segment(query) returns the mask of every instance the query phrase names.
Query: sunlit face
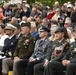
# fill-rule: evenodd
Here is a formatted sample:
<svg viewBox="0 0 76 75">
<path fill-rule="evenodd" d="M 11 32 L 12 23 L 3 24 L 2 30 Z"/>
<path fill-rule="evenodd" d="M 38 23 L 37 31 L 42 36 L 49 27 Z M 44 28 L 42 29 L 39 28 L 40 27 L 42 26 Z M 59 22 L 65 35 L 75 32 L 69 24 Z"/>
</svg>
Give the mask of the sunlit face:
<svg viewBox="0 0 76 75">
<path fill-rule="evenodd" d="M 5 30 L 5 32 L 8 36 L 12 34 L 14 31 L 12 30 Z"/>
<path fill-rule="evenodd" d="M 41 38 L 45 38 L 43 37 L 47 36 L 48 33 L 44 31 L 39 31 L 39 37 Z"/>
<path fill-rule="evenodd" d="M 21 31 L 23 35 L 25 35 L 30 32 L 30 28 L 26 26 L 25 27 L 21 27 Z"/>
<path fill-rule="evenodd" d="M 58 33 L 55 33 L 56 40 L 60 40 L 64 37 L 64 33 L 60 32 L 56 32 Z"/>
<path fill-rule="evenodd" d="M 20 33 L 20 29 L 16 29 L 15 31 L 14 29 L 14 34 L 17 35 Z"/>
</svg>

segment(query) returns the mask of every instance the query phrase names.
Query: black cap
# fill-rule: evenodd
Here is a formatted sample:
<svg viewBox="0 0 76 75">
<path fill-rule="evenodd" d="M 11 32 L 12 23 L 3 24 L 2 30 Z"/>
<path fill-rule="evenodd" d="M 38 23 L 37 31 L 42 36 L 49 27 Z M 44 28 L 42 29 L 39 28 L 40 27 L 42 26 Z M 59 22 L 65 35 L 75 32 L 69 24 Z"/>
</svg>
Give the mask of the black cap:
<svg viewBox="0 0 76 75">
<path fill-rule="evenodd" d="M 26 26 L 30 28 L 31 28 L 31 23 L 29 22 L 25 22 L 27 23 L 23 23 L 22 22 L 21 27 L 25 27 Z"/>
<path fill-rule="evenodd" d="M 47 27 L 43 25 L 41 25 L 39 29 L 40 32 L 45 31 L 50 32 L 50 29 Z"/>
<path fill-rule="evenodd" d="M 58 28 L 55 32 L 56 33 L 60 32 L 64 32 L 65 30 L 65 28 L 63 27 Z"/>
</svg>

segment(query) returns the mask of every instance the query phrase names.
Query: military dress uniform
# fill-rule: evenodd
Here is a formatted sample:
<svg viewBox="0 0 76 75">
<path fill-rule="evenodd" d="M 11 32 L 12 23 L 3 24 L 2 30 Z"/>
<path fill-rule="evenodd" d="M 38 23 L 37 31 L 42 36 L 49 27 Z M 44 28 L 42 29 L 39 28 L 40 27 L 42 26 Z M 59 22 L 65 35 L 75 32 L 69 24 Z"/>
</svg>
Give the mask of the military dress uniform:
<svg viewBox="0 0 76 75">
<path fill-rule="evenodd" d="M 61 69 L 62 71 L 62 66 L 60 66 L 61 63 L 63 58 L 69 49 L 69 44 L 66 40 L 65 35 L 65 28 L 61 27 L 62 28 L 58 28 L 55 33 L 59 33 L 57 32 L 62 33 L 64 33 L 64 35 L 60 41 L 58 41 L 58 40 L 53 42 L 52 52 L 53 50 L 51 57 L 51 59 L 47 66 L 45 70 L 45 75 L 52 75 L 56 74 L 57 75 L 61 75 L 62 73 Z M 64 68 L 63 67 L 63 69 L 64 69 Z"/>
<path fill-rule="evenodd" d="M 7 75 L 9 70 L 9 66 L 12 67 L 13 65 L 13 75 L 19 75 L 17 74 L 18 70 L 17 72 L 17 66 L 16 68 L 17 63 L 23 59 L 29 59 L 29 58 L 32 54 L 34 50 L 35 40 L 31 34 L 29 33 L 25 36 L 24 34 L 23 36 L 19 38 L 18 43 L 15 50 L 13 57 L 19 57 L 19 60 L 13 62 L 13 59 L 9 58 L 4 59 L 2 63 L 2 73 L 6 73 L 4 74 Z M 26 27 L 26 24 L 25 25 Z"/>
<path fill-rule="evenodd" d="M 75 42 L 74 42 L 70 45 L 70 49 L 67 53 L 63 59 L 64 60 L 70 60 L 70 64 L 67 65 L 66 70 L 66 75 L 75 75 L 76 73 L 76 39 Z"/>
<path fill-rule="evenodd" d="M 22 59 L 27 58 L 28 59 L 31 55 L 34 49 L 35 40 L 34 39 L 31 35 L 30 33 L 26 36 L 22 36 L 19 40 L 14 54 L 14 57 L 18 56 L 18 57 Z"/>
<path fill-rule="evenodd" d="M 16 35 L 14 35 L 14 31 L 11 36 L 10 36 L 4 40 L 4 45 L 3 49 L 0 53 L 0 59 L 1 57 L 0 62 L 0 66 L 1 64 L 2 65 L 2 61 L 3 59 L 8 57 L 12 57 L 12 56 L 14 52 L 18 41 L 16 37 Z M 7 25 L 4 30 L 9 30 L 13 31 L 17 28 L 15 26 L 11 25 L 7 26 L 9 25 Z M 3 70 L 1 68 L 3 67 L 1 66 L 0 69 L 1 72 Z"/>
<path fill-rule="evenodd" d="M 74 75 L 76 72 L 75 68 L 76 70 L 76 40 L 72 43 L 71 44 L 68 51 L 67 52 L 61 60 L 61 62 L 57 61 L 51 61 L 48 65 L 46 71 L 46 75 L 54 75 L 55 71 L 56 73 L 56 75 L 62 75 L 64 70 L 65 72 L 66 70 L 66 75 Z M 70 62 L 67 64 L 64 65 L 66 66 L 63 65 L 62 61 L 67 61 L 65 63 L 68 61 Z M 76 30 L 75 33 L 73 34 L 76 34 Z M 75 38 L 76 38 L 76 37 L 75 36 Z"/>
<path fill-rule="evenodd" d="M 0 59 L 0 65 L 2 65 L 2 61 L 4 58 L 7 58 L 7 57 L 12 57 L 12 56 L 16 47 L 17 44 L 17 39 L 16 39 L 16 36 L 14 34 L 11 39 L 7 38 L 5 39 L 5 41 L 4 41 L 4 46 L 3 49 L 1 53 L 3 53 L 1 54 L 2 57 L 1 57 L 1 59 Z M 0 67 L 0 71 L 2 70 L 2 66 Z M 0 72 L 1 73 L 1 72 Z"/>
<path fill-rule="evenodd" d="M 52 42 L 51 48 L 52 46 L 51 51 L 53 52 L 49 52 L 49 55 L 47 55 L 46 60 L 49 60 L 47 61 L 51 60 L 50 61 L 48 65 L 49 69 L 49 72 L 47 70 L 45 69 L 44 68 L 43 64 L 44 66 L 44 62 L 42 63 L 40 63 L 34 66 L 34 70 L 36 75 L 41 75 L 39 74 L 44 75 L 44 71 L 45 70 L 45 72 L 49 73 L 48 74 L 46 75 L 51 75 L 50 72 L 49 74 L 50 71 L 51 73 L 50 66 L 49 67 L 50 63 L 50 62 L 55 61 L 61 61 L 61 60 L 65 54 L 68 50 L 68 46 L 69 46 L 68 42 L 64 39 L 60 42 L 56 41 Z M 55 49 L 59 49 L 56 51 L 59 55 L 58 55 L 54 57 L 53 57 L 52 53 L 53 53 Z M 62 48 L 63 48 L 63 44 L 65 44 L 66 43 L 65 47 L 62 53 L 61 52 Z M 60 54 L 60 53 L 61 53 L 61 54 Z"/>
<path fill-rule="evenodd" d="M 29 62 L 29 60 L 26 64 L 26 60 L 22 60 L 21 62 L 18 62 L 17 66 L 18 64 L 18 68 L 19 72 L 18 71 L 19 74 L 17 75 L 22 75 L 20 74 L 25 75 L 24 67 L 25 68 L 27 68 L 27 75 L 33 75 L 34 73 L 33 69 L 34 65 L 38 64 L 39 63 L 44 61 L 44 60 L 48 55 L 51 50 L 51 43 L 47 36 L 43 39 L 41 38 L 38 40 L 37 40 L 35 45 L 34 52 L 30 58 L 30 59 L 33 58 L 36 60 L 34 61 Z M 47 28 L 42 26 L 41 30 L 39 31 L 47 31 L 48 33 L 48 29 Z M 25 65 L 24 66 L 24 64 L 25 64 Z"/>
<path fill-rule="evenodd" d="M 4 56 L 8 57 L 13 56 L 8 53 L 11 52 L 13 54 L 16 47 L 18 41 L 15 35 L 13 35 L 12 38 L 6 38 L 4 42 L 4 46 L 2 52 L 4 52 Z"/>
<path fill-rule="evenodd" d="M 13 55 L 10 55 L 10 53 L 13 54 L 15 49 L 18 42 L 17 37 L 16 39 L 16 35 L 14 35 L 14 31 L 16 28 L 16 27 L 10 24 L 7 24 L 7 25 L 4 30 L 7 31 L 5 30 L 9 30 L 13 31 L 13 33 L 10 37 L 6 38 L 4 42 L 4 46 L 2 52 L 4 53 L 3 56 L 9 57 Z"/>
<path fill-rule="evenodd" d="M 56 67 L 55 63 L 56 65 L 56 61 L 59 62 L 63 61 L 62 60 L 62 59 L 68 50 L 69 46 L 69 44 L 66 40 L 64 36 L 60 41 L 56 40 L 52 42 L 51 49 L 52 52 L 49 52 L 49 55 L 47 56 L 45 61 L 48 60 L 46 61 L 50 61 L 46 67 L 43 66 L 45 62 L 41 63 L 38 64 L 34 66 L 34 70 L 36 75 L 41 75 L 39 74 L 44 75 L 44 74 L 47 75 L 55 75 L 53 74 L 55 70 L 54 69 L 54 65 Z M 56 32 L 64 32 L 64 28 L 58 28 Z M 58 66 L 58 65 L 57 64 L 57 66 Z M 58 71 L 58 68 L 57 69 Z M 51 70 L 52 69 L 54 70 Z"/>
<path fill-rule="evenodd" d="M 14 57 L 16 57 L 16 56 L 20 58 L 19 62 L 21 59 L 28 59 L 31 55 L 34 49 L 35 40 L 34 39 L 31 35 L 30 32 L 26 37 L 24 36 L 21 37 L 18 42 L 16 49 L 14 53 Z M 13 65 L 13 60 L 10 58 L 6 58 L 8 59 L 3 60 L 3 66 L 2 64 L 3 67 L 6 66 L 8 67 L 4 68 L 3 68 L 2 72 L 7 74 L 9 69 L 9 66 L 13 66 L 13 72 L 16 72 L 14 71 L 18 72 L 16 71 L 16 66 L 15 66 L 17 63 L 18 62 L 14 62 L 14 66 Z M 8 64 L 5 64 L 5 62 L 7 62 L 8 60 Z M 15 73 L 14 75 L 16 75 Z"/>
<path fill-rule="evenodd" d="M 51 44 L 50 46 L 51 43 L 49 39 L 47 38 L 44 40 L 39 39 L 41 40 L 37 40 L 36 45 L 35 43 L 35 48 L 34 52 L 30 58 L 32 57 L 36 59 L 37 60 L 32 62 L 28 62 L 26 63 L 25 59 L 24 61 L 23 59 L 22 61 L 18 63 L 19 75 L 21 74 L 24 75 L 26 74 L 24 73 L 25 71 L 23 70 L 24 68 L 23 69 L 24 65 L 22 64 L 25 64 L 25 68 L 27 64 L 27 74 L 28 75 L 33 75 L 33 66 L 38 63 L 45 61 L 44 60 L 48 55 L 51 49 Z"/>
</svg>

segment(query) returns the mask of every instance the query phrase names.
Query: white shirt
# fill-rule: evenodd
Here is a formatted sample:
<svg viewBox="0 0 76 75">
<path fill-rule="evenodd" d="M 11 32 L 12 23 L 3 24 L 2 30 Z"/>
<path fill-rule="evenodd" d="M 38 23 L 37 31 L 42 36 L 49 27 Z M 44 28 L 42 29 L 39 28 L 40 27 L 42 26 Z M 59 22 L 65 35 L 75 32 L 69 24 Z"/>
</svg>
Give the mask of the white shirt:
<svg viewBox="0 0 76 75">
<path fill-rule="evenodd" d="M 4 34 L 5 35 L 1 36 L 0 41 L 0 46 L 4 46 L 4 42 L 7 37 L 8 39 L 8 35 Z"/>
</svg>

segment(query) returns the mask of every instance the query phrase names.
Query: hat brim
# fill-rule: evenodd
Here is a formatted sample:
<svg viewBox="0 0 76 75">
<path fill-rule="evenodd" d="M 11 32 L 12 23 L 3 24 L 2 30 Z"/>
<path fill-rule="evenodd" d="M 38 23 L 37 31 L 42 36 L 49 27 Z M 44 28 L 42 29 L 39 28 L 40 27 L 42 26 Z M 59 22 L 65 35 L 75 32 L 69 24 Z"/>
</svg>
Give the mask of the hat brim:
<svg viewBox="0 0 76 75">
<path fill-rule="evenodd" d="M 55 33 L 64 33 L 64 31 L 55 31 Z"/>
<path fill-rule="evenodd" d="M 3 30 L 16 30 L 10 27 L 7 27 Z"/>
</svg>

